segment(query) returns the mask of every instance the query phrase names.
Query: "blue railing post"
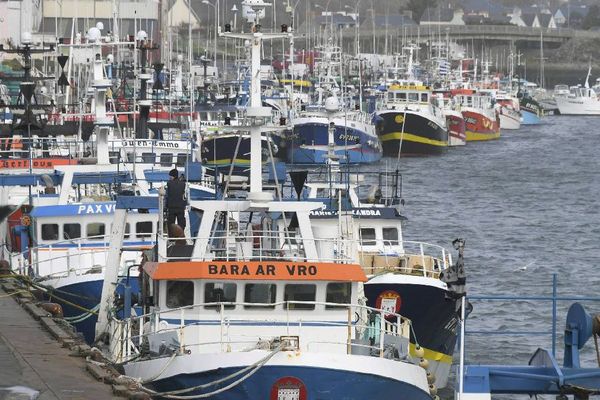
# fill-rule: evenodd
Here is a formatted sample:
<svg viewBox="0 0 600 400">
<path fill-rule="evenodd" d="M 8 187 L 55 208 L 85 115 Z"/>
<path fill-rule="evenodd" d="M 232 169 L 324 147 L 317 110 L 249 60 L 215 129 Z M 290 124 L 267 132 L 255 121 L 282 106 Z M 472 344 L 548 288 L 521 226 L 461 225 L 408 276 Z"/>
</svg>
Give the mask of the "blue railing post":
<svg viewBox="0 0 600 400">
<path fill-rule="evenodd" d="M 556 357 L 556 341 L 557 307 L 557 274 L 555 273 L 553 274 L 552 293 L 552 353 L 553 357 Z"/>
</svg>

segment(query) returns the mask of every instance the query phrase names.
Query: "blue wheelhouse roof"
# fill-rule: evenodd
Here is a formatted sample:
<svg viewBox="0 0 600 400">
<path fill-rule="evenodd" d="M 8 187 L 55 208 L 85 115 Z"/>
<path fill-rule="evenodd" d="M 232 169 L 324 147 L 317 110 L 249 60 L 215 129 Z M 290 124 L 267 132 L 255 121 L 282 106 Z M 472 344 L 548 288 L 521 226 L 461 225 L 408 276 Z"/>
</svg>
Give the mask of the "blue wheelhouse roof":
<svg viewBox="0 0 600 400">
<path fill-rule="evenodd" d="M 35 206 L 30 215 L 35 218 L 57 217 L 66 216 L 104 215 L 107 214 L 109 215 L 114 214 L 116 207 L 116 202 L 112 201 L 110 202 L 97 202 L 62 205 L 40 206 Z M 148 213 L 157 213 L 157 209 L 150 209 Z"/>
</svg>

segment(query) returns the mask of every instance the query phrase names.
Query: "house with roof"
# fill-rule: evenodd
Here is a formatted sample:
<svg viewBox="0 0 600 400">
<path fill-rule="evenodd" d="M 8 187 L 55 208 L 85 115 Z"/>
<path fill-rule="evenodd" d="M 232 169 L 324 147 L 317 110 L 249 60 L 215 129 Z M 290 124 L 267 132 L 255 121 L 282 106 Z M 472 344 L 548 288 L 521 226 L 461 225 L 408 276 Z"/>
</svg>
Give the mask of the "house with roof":
<svg viewBox="0 0 600 400">
<path fill-rule="evenodd" d="M 484 18 L 487 20 L 491 20 L 498 19 L 506 16 L 507 12 L 506 8 L 501 4 L 493 0 L 460 0 L 459 3 L 460 7 L 463 9 L 465 16 L 479 16 Z"/>
<path fill-rule="evenodd" d="M 566 16 L 565 16 L 560 8 L 557 8 L 553 16 L 554 18 L 554 20 L 557 26 L 563 26 L 566 24 L 567 20 Z"/>
<path fill-rule="evenodd" d="M 517 26 L 524 27 L 541 28 L 539 27 L 554 29 L 558 27 L 553 15 L 548 9 L 526 8 L 525 11 L 519 7 L 515 7 L 510 15 L 510 23 Z"/>
<path fill-rule="evenodd" d="M 578 2 L 570 1 L 558 8 L 557 13 L 559 10 L 565 19 L 564 25 L 572 27 L 580 26 L 585 18 L 589 12 L 589 6 L 582 2 Z"/>
<path fill-rule="evenodd" d="M 332 26 L 339 29 L 344 28 L 352 28 L 357 26 L 358 22 L 358 15 L 353 13 L 348 13 L 340 11 L 341 12 L 322 12 L 321 15 L 315 17 L 315 22 L 316 26 L 324 27 L 328 26 Z"/>
</svg>

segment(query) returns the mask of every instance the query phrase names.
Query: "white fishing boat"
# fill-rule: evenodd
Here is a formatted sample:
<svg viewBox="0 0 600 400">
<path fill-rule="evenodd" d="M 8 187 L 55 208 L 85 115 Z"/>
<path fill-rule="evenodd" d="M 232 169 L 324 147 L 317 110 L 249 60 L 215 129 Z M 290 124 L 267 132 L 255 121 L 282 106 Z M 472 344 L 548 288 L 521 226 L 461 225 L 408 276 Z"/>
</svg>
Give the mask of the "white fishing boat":
<svg viewBox="0 0 600 400">
<path fill-rule="evenodd" d="M 559 96 L 555 97 L 560 114 L 565 115 L 600 115 L 600 99 L 596 91 L 589 86 L 589 79 L 591 72 L 591 67 L 589 68 L 584 87 L 579 87 L 571 88 L 570 93 L 565 96 Z"/>
<path fill-rule="evenodd" d="M 508 130 L 516 130 L 520 129 L 522 117 L 520 111 L 519 100 L 515 97 L 504 91 L 499 90 L 494 93 L 494 97 L 499 111 L 500 128 Z"/>
<path fill-rule="evenodd" d="M 190 201 L 191 208 L 202 215 L 197 236 L 185 238 L 167 238 L 159 232 L 156 258 L 144 264 L 142 282 L 146 314 L 124 320 L 111 318 L 103 304 L 112 304 L 110 283 L 106 284 L 96 333 L 115 332 L 110 343 L 113 360 L 122 363 L 125 374 L 136 379 L 152 396 L 180 395 L 210 397 L 216 399 L 248 398 L 253 399 L 312 399 L 326 396 L 333 399 L 363 399 L 377 397 L 418 400 L 429 400 L 435 393 L 424 368 L 419 365 L 422 347 L 413 363 L 408 354 L 408 339 L 411 334 L 410 321 L 398 314 L 360 304 L 360 296 L 366 276 L 352 256 L 353 244 L 334 234 L 313 230 L 310 212 L 324 207 L 319 201 L 273 200 L 273 192 L 265 191 L 262 182 L 260 142 L 263 133 L 274 129 L 266 123 L 272 110 L 262 106 L 259 80 L 252 79 L 251 101 L 245 112 L 252 121 L 247 127 L 251 140 L 250 191 L 235 198 L 213 201 Z M 289 33 L 262 34 L 259 21 L 268 5 L 260 0 L 247 0 L 241 4 L 252 26 L 249 34 L 224 33 L 225 37 L 247 40 L 251 48 L 253 77 L 258 77 L 262 40 L 286 38 Z M 118 249 L 128 212 L 118 207 L 113 224 L 113 244 Z M 117 276 L 114 271 L 107 281 Z"/>
</svg>

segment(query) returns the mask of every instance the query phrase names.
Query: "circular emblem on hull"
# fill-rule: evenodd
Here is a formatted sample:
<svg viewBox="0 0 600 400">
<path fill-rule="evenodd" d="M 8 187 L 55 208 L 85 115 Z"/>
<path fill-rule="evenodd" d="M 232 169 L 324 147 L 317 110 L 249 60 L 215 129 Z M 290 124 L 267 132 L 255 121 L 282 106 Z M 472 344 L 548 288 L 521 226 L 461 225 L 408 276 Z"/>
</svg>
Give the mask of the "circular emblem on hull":
<svg viewBox="0 0 600 400">
<path fill-rule="evenodd" d="M 402 304 L 402 300 L 400 296 L 396 291 L 391 290 L 387 290 L 379 294 L 376 301 L 376 308 L 381 309 L 387 313 L 399 313 Z M 390 317 L 392 316 L 388 314 L 384 314 L 384 318 Z"/>
<path fill-rule="evenodd" d="M 399 124 L 402 124 L 404 121 L 404 116 L 401 114 L 399 114 L 395 116 L 395 122 Z"/>
<path fill-rule="evenodd" d="M 304 384 L 300 379 L 293 377 L 287 377 L 279 378 L 273 385 L 271 391 L 270 400 L 307 400 L 307 392 L 306 388 Z"/>
</svg>

